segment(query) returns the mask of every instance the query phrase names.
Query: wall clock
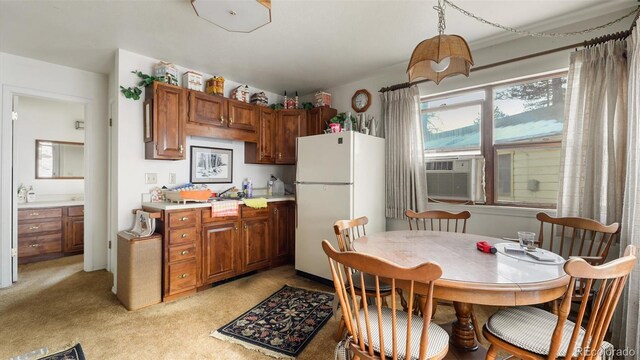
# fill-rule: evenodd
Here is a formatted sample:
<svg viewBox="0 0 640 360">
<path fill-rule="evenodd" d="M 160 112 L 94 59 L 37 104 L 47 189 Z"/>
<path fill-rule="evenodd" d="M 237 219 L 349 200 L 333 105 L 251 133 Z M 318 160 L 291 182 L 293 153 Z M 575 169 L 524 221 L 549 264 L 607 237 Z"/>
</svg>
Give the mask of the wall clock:
<svg viewBox="0 0 640 360">
<path fill-rule="evenodd" d="M 368 109 L 371 103 L 371 95 L 366 89 L 362 89 L 356 91 L 352 98 L 352 107 L 357 113 L 364 112 Z"/>
</svg>

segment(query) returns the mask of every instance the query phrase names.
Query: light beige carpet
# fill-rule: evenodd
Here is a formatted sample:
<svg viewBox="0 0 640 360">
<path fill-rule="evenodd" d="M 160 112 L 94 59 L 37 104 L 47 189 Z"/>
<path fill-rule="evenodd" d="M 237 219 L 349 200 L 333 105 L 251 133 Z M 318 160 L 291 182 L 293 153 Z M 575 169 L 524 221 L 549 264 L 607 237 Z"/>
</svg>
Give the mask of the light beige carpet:
<svg viewBox="0 0 640 360">
<path fill-rule="evenodd" d="M 107 271 L 82 272 L 82 256 L 74 256 L 50 261 L 20 266 L 20 281 L 10 288 L 0 290 L 0 360 L 43 347 L 57 349 L 74 340 L 81 343 L 88 359 L 265 359 L 273 359 L 257 352 L 208 336 L 212 331 L 227 323 L 279 289 L 285 284 L 328 291 L 332 289 L 295 275 L 295 270 L 289 266 L 281 267 L 228 283 L 173 302 L 160 304 L 132 312 L 126 310 L 111 292 L 112 276 Z M 338 321 L 332 318 L 305 349 L 298 359 L 333 359 L 335 344 L 333 338 Z M 440 324 L 454 319 L 451 307 L 439 306 L 435 321 Z M 476 307 L 476 313 L 481 324 L 493 309 Z"/>
</svg>

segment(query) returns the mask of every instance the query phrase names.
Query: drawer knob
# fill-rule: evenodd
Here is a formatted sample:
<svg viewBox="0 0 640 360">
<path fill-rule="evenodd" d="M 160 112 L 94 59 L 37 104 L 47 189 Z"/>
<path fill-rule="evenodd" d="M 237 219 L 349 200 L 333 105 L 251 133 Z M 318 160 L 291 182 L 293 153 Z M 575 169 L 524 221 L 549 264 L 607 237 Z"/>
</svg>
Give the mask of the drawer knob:
<svg viewBox="0 0 640 360">
<path fill-rule="evenodd" d="M 182 221 L 186 221 L 190 218 L 186 217 L 182 217 L 178 220 Z"/>
<path fill-rule="evenodd" d="M 225 116 L 221 116 L 220 119 L 220 123 L 223 124 L 224 124 L 224 120 L 225 122 L 224 117 Z"/>
<path fill-rule="evenodd" d="M 34 243 L 36 244 L 32 244 L 29 246 L 35 248 L 40 246 L 40 244 Z"/>
<path fill-rule="evenodd" d="M 185 255 L 189 254 L 190 251 L 188 250 L 183 250 L 181 253 L 181 255 Z"/>
<path fill-rule="evenodd" d="M 30 225 L 29 230 L 36 230 L 40 228 L 40 226 L 38 225 L 33 225 L 35 226 L 31 226 Z"/>
<path fill-rule="evenodd" d="M 181 236 L 181 238 L 185 238 L 189 235 L 187 233 L 183 233 Z"/>
<path fill-rule="evenodd" d="M 230 117 L 229 122 L 231 124 L 233 124 L 234 120 L 233 121 L 233 117 Z"/>
<path fill-rule="evenodd" d="M 28 215 L 30 216 L 39 216 L 39 213 L 37 212 L 33 212 Z"/>
<path fill-rule="evenodd" d="M 180 275 L 179 274 L 178 278 L 183 279 L 189 276 L 187 275 L 189 274 L 185 273 Z"/>
</svg>

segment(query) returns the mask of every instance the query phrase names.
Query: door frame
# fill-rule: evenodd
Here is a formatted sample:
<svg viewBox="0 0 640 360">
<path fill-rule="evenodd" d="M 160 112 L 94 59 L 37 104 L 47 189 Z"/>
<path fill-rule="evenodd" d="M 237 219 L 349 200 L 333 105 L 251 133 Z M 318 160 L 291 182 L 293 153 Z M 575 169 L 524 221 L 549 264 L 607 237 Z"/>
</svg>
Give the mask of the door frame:
<svg viewBox="0 0 640 360">
<path fill-rule="evenodd" d="M 0 186 L 0 288 L 11 286 L 13 282 L 18 280 L 13 278 L 13 260 L 11 253 L 13 243 L 17 243 L 17 232 L 14 226 L 17 218 L 17 200 L 17 186 L 14 181 L 13 168 L 13 123 L 12 116 L 14 96 L 22 96 L 39 98 L 57 101 L 80 103 L 84 105 L 85 136 L 91 132 L 97 120 L 92 118 L 94 104 L 92 99 L 15 86 L 3 85 L 2 90 L 2 113 L 0 127 Z M 84 186 L 85 222 L 95 221 L 93 211 L 90 205 L 94 204 L 93 194 L 100 189 L 94 189 L 93 178 L 95 164 L 91 160 L 95 145 L 91 141 L 87 142 L 85 137 L 84 160 L 85 175 L 84 180 Z M 85 226 L 84 235 L 85 239 L 84 258 L 84 271 L 92 271 L 94 263 L 93 255 L 93 235 L 89 230 L 91 226 Z M 20 121 L 18 108 L 18 121 Z"/>
</svg>

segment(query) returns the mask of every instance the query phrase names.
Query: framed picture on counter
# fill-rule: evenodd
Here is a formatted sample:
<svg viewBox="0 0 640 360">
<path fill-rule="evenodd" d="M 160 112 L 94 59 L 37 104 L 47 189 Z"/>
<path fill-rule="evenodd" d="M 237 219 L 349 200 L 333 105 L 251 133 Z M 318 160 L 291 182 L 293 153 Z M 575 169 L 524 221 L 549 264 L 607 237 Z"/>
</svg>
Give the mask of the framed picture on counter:
<svg viewBox="0 0 640 360">
<path fill-rule="evenodd" d="M 191 156 L 190 179 L 191 183 L 195 184 L 210 183 L 232 183 L 233 179 L 233 149 L 227 149 L 196 146 L 191 146 Z"/>
</svg>

